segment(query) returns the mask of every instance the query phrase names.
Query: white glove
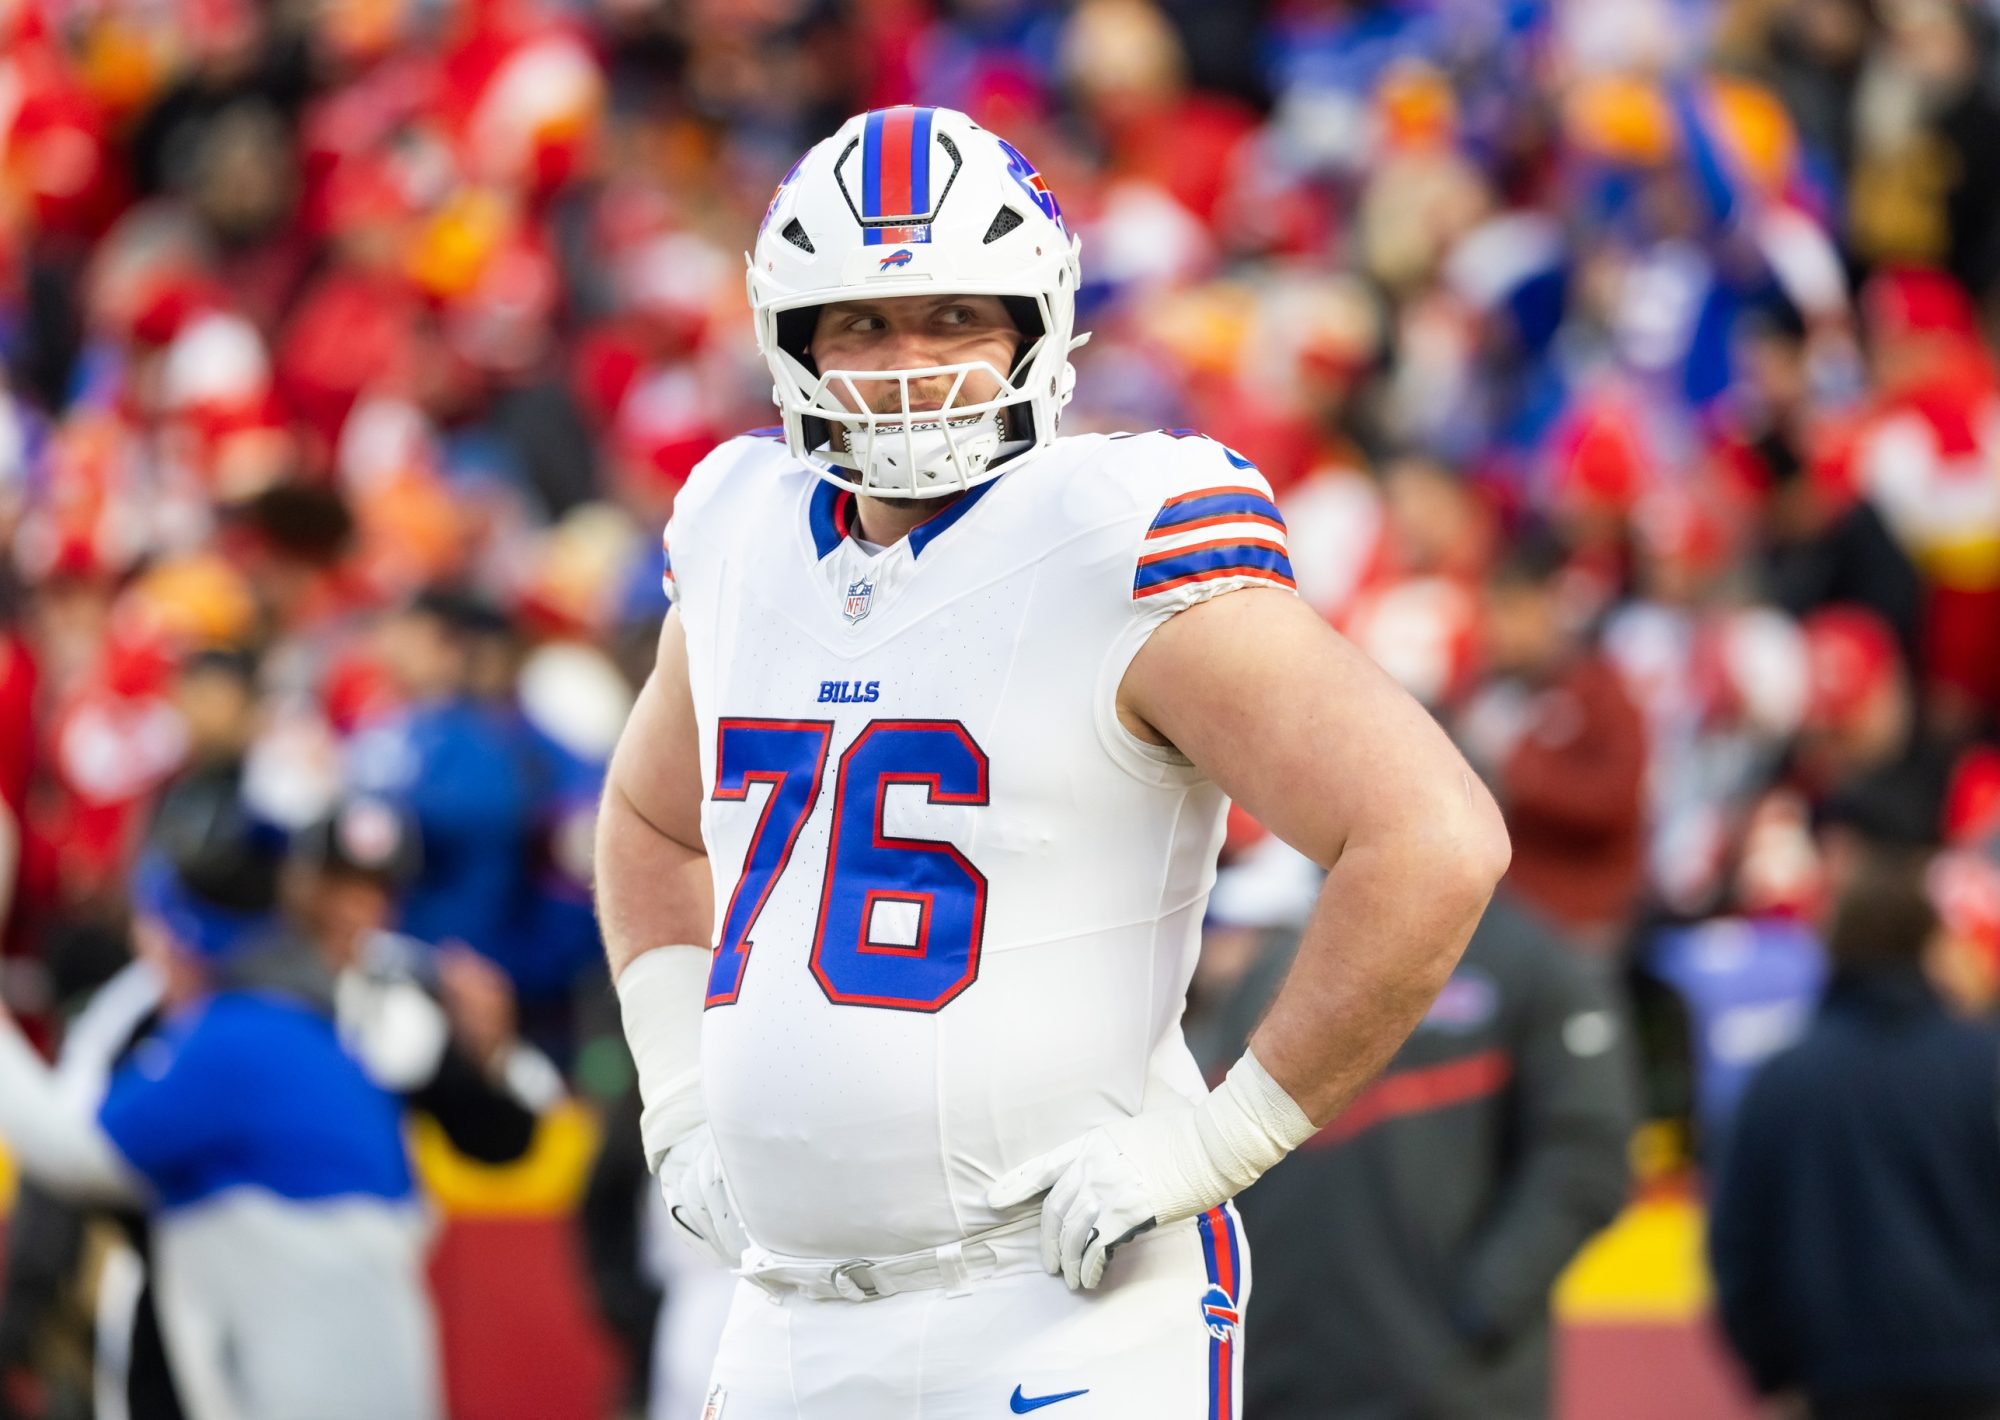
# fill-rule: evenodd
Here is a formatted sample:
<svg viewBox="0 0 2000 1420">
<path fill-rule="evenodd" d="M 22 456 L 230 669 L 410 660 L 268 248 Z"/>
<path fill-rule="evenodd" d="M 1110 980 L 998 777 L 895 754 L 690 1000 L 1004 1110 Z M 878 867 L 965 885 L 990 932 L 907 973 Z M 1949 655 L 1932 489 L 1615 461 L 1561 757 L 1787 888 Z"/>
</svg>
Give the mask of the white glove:
<svg viewBox="0 0 2000 1420">
<path fill-rule="evenodd" d="M 1148 1229 L 1198 1215 L 1234 1196 L 1315 1131 L 1311 1121 L 1247 1051 L 1216 1090 L 1194 1106 L 1144 1114 L 1099 1127 L 1020 1166 L 998 1179 L 987 1194 L 989 1206 L 1004 1211 L 1047 1189 L 1041 1212 L 1041 1261 L 1050 1274 L 1060 1273 L 1071 1290 L 1098 1286 L 1113 1249 Z"/>
<path fill-rule="evenodd" d="M 659 1165 L 658 1180 L 671 1217 L 690 1244 L 734 1271 L 749 1243 L 722 1172 L 719 1155 L 709 1128 L 704 1124 L 694 1133 L 667 1150 Z"/>
<path fill-rule="evenodd" d="M 672 1218 L 694 1245 L 734 1269 L 749 1243 L 725 1180 L 712 1134 L 706 1123 L 699 1073 L 699 1037 L 711 952 L 697 946 L 664 946 L 644 953 L 624 967 L 616 982 L 626 1037 L 634 1060 L 643 1106 L 640 1132 L 648 1166 L 657 1176 Z"/>
</svg>

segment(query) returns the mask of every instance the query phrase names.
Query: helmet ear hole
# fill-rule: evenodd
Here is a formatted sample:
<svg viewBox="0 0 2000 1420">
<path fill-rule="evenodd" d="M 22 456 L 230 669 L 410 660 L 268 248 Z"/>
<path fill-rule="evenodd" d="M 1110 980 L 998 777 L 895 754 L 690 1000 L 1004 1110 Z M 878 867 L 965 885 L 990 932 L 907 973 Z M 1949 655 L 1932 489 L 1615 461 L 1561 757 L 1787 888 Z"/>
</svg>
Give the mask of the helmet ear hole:
<svg viewBox="0 0 2000 1420">
<path fill-rule="evenodd" d="M 1015 326 L 1030 345 L 1046 333 L 1037 302 L 1033 297 L 1008 295 L 999 298 Z"/>
<path fill-rule="evenodd" d="M 817 322 L 818 307 L 805 307 L 779 312 L 776 316 L 777 342 L 780 348 L 792 356 L 816 376 L 820 373 L 809 351 L 810 341 Z"/>
</svg>

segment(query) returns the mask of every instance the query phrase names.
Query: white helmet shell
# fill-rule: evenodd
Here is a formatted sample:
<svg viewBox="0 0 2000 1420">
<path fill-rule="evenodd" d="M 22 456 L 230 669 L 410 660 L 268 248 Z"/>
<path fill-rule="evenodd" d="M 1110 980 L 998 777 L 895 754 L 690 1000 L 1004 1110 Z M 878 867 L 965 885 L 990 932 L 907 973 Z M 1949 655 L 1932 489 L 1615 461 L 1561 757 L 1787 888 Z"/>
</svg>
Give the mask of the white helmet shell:
<svg viewBox="0 0 2000 1420">
<path fill-rule="evenodd" d="M 803 156 L 779 184 L 749 255 L 748 286 L 760 350 L 771 370 L 788 447 L 823 478 L 852 492 L 880 497 L 929 498 L 965 491 L 1049 446 L 1075 380 L 1068 353 L 1085 339 L 1073 333 L 1080 252 L 1047 185 L 1021 152 L 952 109 L 904 106 L 857 115 Z M 1027 339 L 1011 371 L 984 362 L 892 371 L 818 370 L 806 350 L 817 306 L 846 299 L 960 294 L 1004 297 Z M 954 380 L 939 410 L 910 410 L 910 380 L 943 375 Z M 870 413 L 856 380 L 900 382 L 901 409 Z M 997 395 L 981 401 L 960 401 L 968 376 L 983 371 L 999 382 Z"/>
</svg>

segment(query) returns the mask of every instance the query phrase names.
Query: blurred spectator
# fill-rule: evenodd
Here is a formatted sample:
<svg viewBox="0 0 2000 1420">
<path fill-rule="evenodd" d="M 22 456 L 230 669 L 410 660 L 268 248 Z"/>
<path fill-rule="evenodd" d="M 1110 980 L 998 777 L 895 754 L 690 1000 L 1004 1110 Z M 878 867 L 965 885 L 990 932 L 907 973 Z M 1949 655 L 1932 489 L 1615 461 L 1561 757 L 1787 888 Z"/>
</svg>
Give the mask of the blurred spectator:
<svg viewBox="0 0 2000 1420">
<path fill-rule="evenodd" d="M 1532 536 L 1503 554 L 1488 583 L 1485 637 L 1490 676 L 1461 721 L 1461 738 L 1502 802 L 1515 850 L 1508 881 L 1522 898 L 1551 917 L 1583 947 L 1601 957 L 1618 949 L 1637 901 L 1643 870 L 1642 796 L 1646 753 L 1645 728 L 1617 674 L 1590 642 L 1567 593 L 1568 550 L 1551 537 Z"/>
<path fill-rule="evenodd" d="M 1925 889 L 1922 859 L 1909 850 L 1875 847 L 1859 860 L 1837 904 L 1829 945 L 1834 974 L 1824 1004 L 1803 1039 L 1764 1066 L 1743 1096 L 1715 1190 L 1709 1246 L 1724 1330 L 1758 1390 L 1798 1394 L 1815 1420 L 1968 1420 L 2000 1415 L 2000 1215 L 1992 1185 L 2000 1170 L 2000 1036 L 1990 1022 L 1954 1018 L 1925 975 L 1934 960 L 1937 921 Z"/>
<path fill-rule="evenodd" d="M 1979 340 L 1975 309 L 1965 289 L 1941 271 L 1892 269 L 1874 276 L 1862 295 L 1877 397 L 1852 452 L 1856 486 L 1871 500 L 1926 579 L 1922 686 L 1950 728 L 1963 731 L 2000 712 L 2000 482 L 1992 473 L 2000 451 L 2000 379 Z"/>
<path fill-rule="evenodd" d="M 283 894 L 291 919 L 332 970 L 340 1036 L 378 1085 L 400 1096 L 406 1108 L 432 1116 L 458 1151 L 474 1161 L 499 1165 L 523 1157 L 532 1142 L 537 1117 L 562 1097 L 561 1080 L 547 1060 L 516 1036 L 511 989 L 499 969 L 466 947 L 440 949 L 389 930 L 399 890 L 415 875 L 419 851 L 414 826 L 383 801 L 354 796 L 295 838 L 288 855 Z"/>
<path fill-rule="evenodd" d="M 1258 1261 L 1259 1337 L 1246 1354 L 1245 1413 L 1278 1420 L 1389 1420 L 1393 1417 L 1482 1420 L 1548 1416 L 1551 1407 L 1550 1290 L 1571 1258 L 1623 1205 L 1627 1189 L 1626 1141 L 1636 1122 L 1637 1096 L 1629 1031 L 1601 981 L 1542 919 L 1497 896 L 1436 1004 L 1384 1074 L 1313 1140 L 1244 1195 L 1239 1206 Z"/>
<path fill-rule="evenodd" d="M 1889 532 L 1873 500 L 1855 495 L 1841 463 L 1856 432 L 1815 386 L 1828 378 L 1815 370 L 1812 343 L 1800 312 L 1787 301 L 1774 300 L 1746 311 L 1735 328 L 1744 373 L 1726 400 L 1722 457 L 1764 494 L 1759 580 L 1770 601 L 1796 618 L 1836 603 L 1872 609 L 1891 627 L 1912 668 L 1919 663 L 1922 587 L 1916 568 Z M 1819 355 L 1818 364 L 1845 363 L 1849 356 L 1844 344 L 1834 356 Z"/>
<path fill-rule="evenodd" d="M 378 636 L 378 653 L 401 707 L 353 742 L 350 770 L 354 787 L 389 799 L 411 815 L 420 834 L 420 864 L 402 903 L 399 928 L 419 940 L 442 944 L 459 941 L 500 961 L 507 942 L 527 851 L 529 802 L 517 745 L 496 711 L 472 693 L 476 651 L 492 614 L 478 602 L 455 593 L 426 593 L 386 620 Z"/>
<path fill-rule="evenodd" d="M 1940 839 L 1945 798 L 1960 747 L 1930 732 L 1919 719 L 1918 704 L 1888 625 L 1859 608 L 1832 607 L 1813 614 L 1803 623 L 1809 679 L 1805 717 L 1792 759 L 1792 781 L 1807 794 L 1821 820 L 1862 835 L 1917 846 L 1935 845 Z"/>
<path fill-rule="evenodd" d="M 442 967 L 428 947 L 386 932 L 396 890 L 415 868 L 414 830 L 380 801 L 356 800 L 293 839 L 287 853 L 281 893 L 292 925 L 325 962 L 340 1035 L 379 1086 L 400 1095 L 406 1109 L 430 1115 L 460 1154 L 491 1166 L 511 1162 L 527 1153 L 540 1114 L 562 1094 L 553 1067 L 512 1037 L 509 990 L 496 968 L 462 950 Z M 94 1326 L 97 1394 L 120 1396 L 127 1420 L 176 1420 L 185 1413 L 163 1346 L 156 1308 L 152 1235 L 142 1213 L 115 1214 L 124 1238 L 104 1245 Z M 86 1105 L 102 1098 L 107 1080 L 158 1034 L 167 1008 L 158 971 L 137 961 L 97 992 L 66 1029 L 56 1071 L 68 1097 Z M 37 1191 L 21 1215 L 22 1225 L 39 1229 L 42 1246 L 26 1254 L 61 1282 L 79 1280 L 87 1259 L 83 1212 Z M 155 828 L 156 837 L 167 845 L 234 811 L 238 784 L 227 777 L 208 784 L 183 779 Z M 25 1278 L 10 1281 L 2 1311 L 20 1327 L 50 1310 Z"/>
<path fill-rule="evenodd" d="M 16 908 L 24 862 L 27 799 L 35 748 L 34 724 L 36 668 L 12 618 L 6 577 L 0 574 L 0 962 L 4 962 L 16 942 Z"/>
<path fill-rule="evenodd" d="M 173 702 L 186 732 L 184 764 L 162 791 L 155 813 L 155 834 L 163 821 L 171 823 L 189 813 L 209 813 L 216 802 L 226 802 L 240 792 L 248 754 L 258 735 L 261 707 L 255 658 L 244 652 L 210 648 L 185 659 L 177 670 L 171 688 Z"/>
<path fill-rule="evenodd" d="M 1692 1114 L 1698 1148 L 1706 1159 L 1725 1137 L 1744 1089 L 1762 1063 L 1798 1038 L 1818 1005 L 1828 971 L 1824 950 L 1816 934 L 1804 924 L 1778 915 L 1715 917 L 1693 925 L 1664 929 L 1649 942 L 1643 964 L 1648 972 L 1675 992 L 1685 1014 L 1692 1079 Z"/>
<path fill-rule="evenodd" d="M 328 974 L 277 928 L 279 857 L 274 836 L 220 804 L 206 820 L 177 819 L 137 877 L 137 946 L 161 984 L 167 1023 L 111 1075 L 101 1100 L 68 1092 L 0 1014 L 0 1130 L 28 1176 L 74 1200 L 147 1207 L 154 1220 L 153 1261 L 159 1320 L 176 1386 L 190 1415 L 428 1417 L 440 1413 L 436 1345 L 422 1273 L 426 1226 L 414 1206 L 395 1106 L 338 1046 Z"/>
</svg>

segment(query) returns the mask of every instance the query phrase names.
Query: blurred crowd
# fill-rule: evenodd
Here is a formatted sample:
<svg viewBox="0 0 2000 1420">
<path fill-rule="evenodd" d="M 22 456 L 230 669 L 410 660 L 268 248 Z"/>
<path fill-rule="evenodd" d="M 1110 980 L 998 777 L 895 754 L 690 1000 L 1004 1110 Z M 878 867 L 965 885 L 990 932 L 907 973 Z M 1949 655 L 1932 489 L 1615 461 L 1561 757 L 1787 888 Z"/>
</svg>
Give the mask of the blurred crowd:
<svg viewBox="0 0 2000 1420">
<path fill-rule="evenodd" d="M 1301 593 L 1439 715 L 1497 790 L 1514 836 L 1510 897 L 1579 954 L 1594 985 L 1638 995 L 1651 1113 L 1691 1120 L 1696 1153 L 1718 1137 L 1753 1066 L 1798 1034 L 1828 973 L 1820 926 L 1864 844 L 1919 852 L 1955 998 L 1978 1008 L 2000 991 L 2000 247 L 2000 7 L 1983 0 L 850 0 L 11 0 L 0 23 L 0 995 L 43 1041 L 129 958 L 127 880 L 168 800 L 206 782 L 230 785 L 259 820 L 296 832 L 378 799 L 415 828 L 393 915 L 410 939 L 482 958 L 506 977 L 520 1034 L 588 1091 L 616 1094 L 588 886 L 592 802 L 661 617 L 659 532 L 680 481 L 716 440 L 769 421 L 769 381 L 745 320 L 741 254 L 785 166 L 852 111 L 903 101 L 960 107 L 1033 157 L 1083 241 L 1078 392 L 1065 431 L 1195 426 L 1256 462 L 1284 507 Z M 1237 822 L 1190 1026 L 1223 1036 L 1218 1014 L 1309 900 L 1313 878 Z"/>
</svg>

